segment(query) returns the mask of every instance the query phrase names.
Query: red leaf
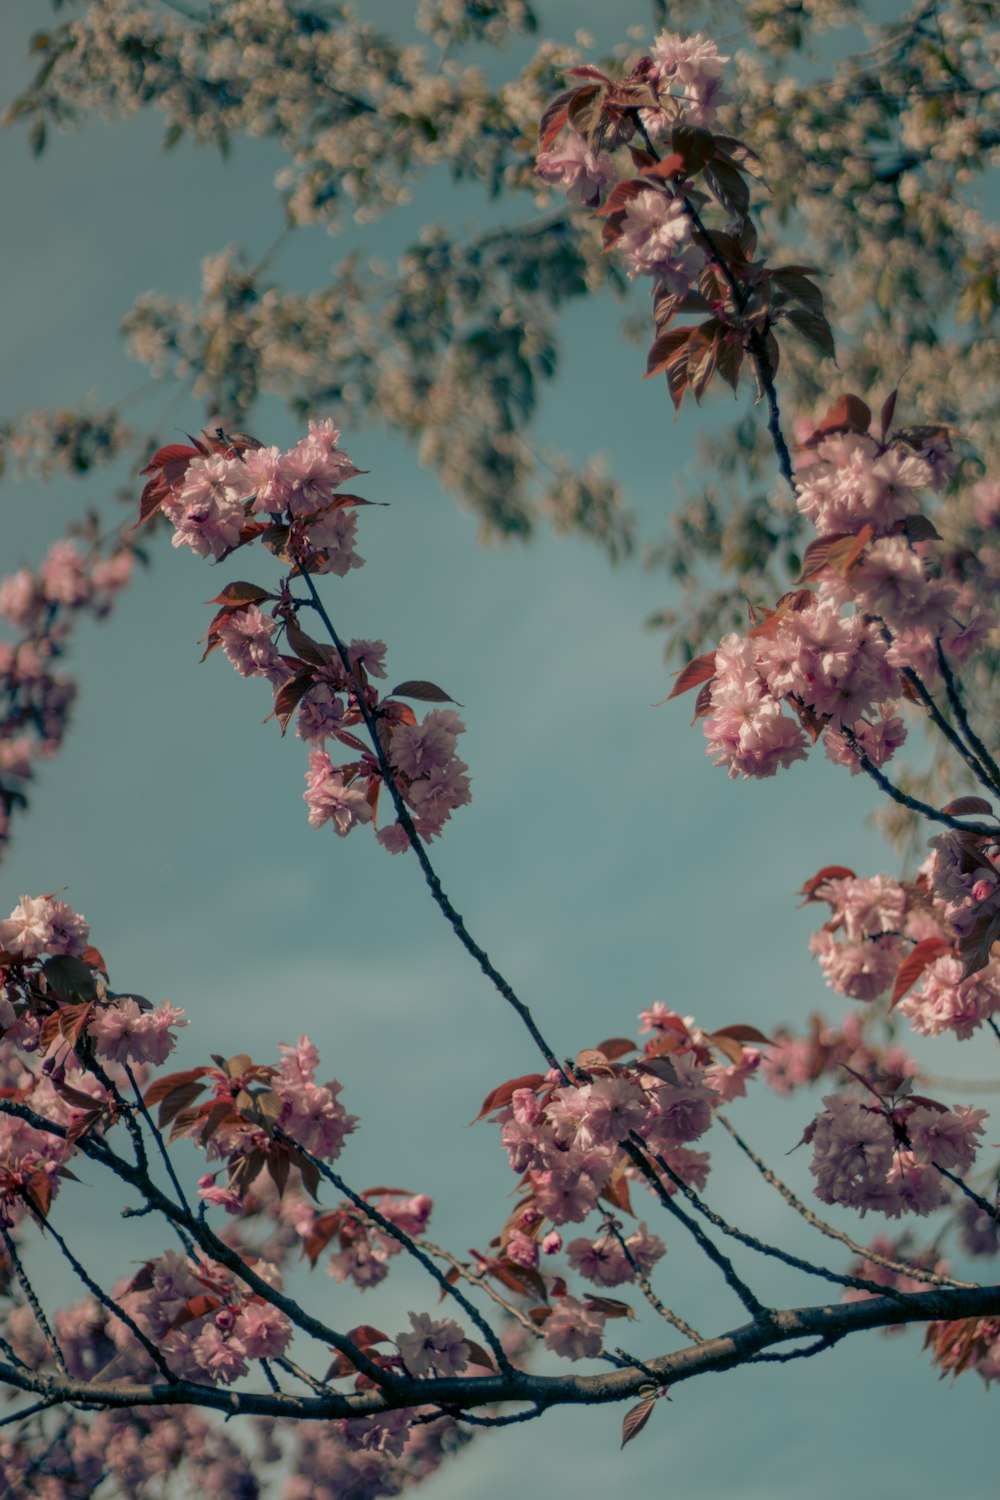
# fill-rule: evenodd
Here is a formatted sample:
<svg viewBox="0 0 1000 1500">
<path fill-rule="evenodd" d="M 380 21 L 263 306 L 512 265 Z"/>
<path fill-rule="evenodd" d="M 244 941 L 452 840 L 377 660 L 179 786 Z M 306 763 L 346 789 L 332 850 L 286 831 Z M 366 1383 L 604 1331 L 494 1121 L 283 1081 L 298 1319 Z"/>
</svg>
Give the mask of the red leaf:
<svg viewBox="0 0 1000 1500">
<path fill-rule="evenodd" d="M 890 429 L 897 401 L 898 389 L 894 389 L 886 399 L 882 406 L 880 416 L 880 424 L 881 436 L 883 443 Z"/>
<path fill-rule="evenodd" d="M 391 690 L 390 697 L 402 696 L 428 702 L 440 702 L 457 703 L 454 699 L 433 683 L 423 680 L 407 680 Z"/>
<path fill-rule="evenodd" d="M 620 1318 L 635 1319 L 635 1312 L 628 1304 L 620 1300 L 597 1295 L 587 1295 L 585 1299 L 585 1306 L 587 1310 L 600 1312 L 604 1317 L 613 1319 Z"/>
<path fill-rule="evenodd" d="M 797 893 L 805 898 L 803 905 L 824 899 L 817 894 L 818 889 L 829 880 L 842 878 L 855 879 L 855 872 L 847 867 L 836 865 L 829 865 L 821 869 L 817 874 L 807 881 Z"/>
<path fill-rule="evenodd" d="M 942 808 L 942 812 L 950 816 L 958 817 L 963 815 L 978 814 L 993 815 L 992 805 L 985 799 L 975 796 L 967 795 L 953 800 Z"/>
<path fill-rule="evenodd" d="M 312 665 L 326 666 L 335 656 L 335 648 L 323 645 L 312 638 L 299 626 L 295 618 L 289 618 L 286 622 L 286 639 L 293 652 L 304 661 Z"/>
<path fill-rule="evenodd" d="M 610 1061 L 614 1061 L 631 1051 L 636 1050 L 636 1045 L 631 1039 L 620 1037 L 613 1037 L 599 1043 L 596 1050 L 603 1054 Z"/>
<path fill-rule="evenodd" d="M 161 1077 L 152 1083 L 143 1095 L 143 1101 L 149 1109 L 168 1095 L 180 1084 L 189 1082 L 212 1071 L 205 1066 L 201 1066 Z"/>
<path fill-rule="evenodd" d="M 204 602 L 211 604 L 216 604 L 233 608 L 239 608 L 259 603 L 276 596 L 249 582 L 236 581 L 226 586 L 218 596 Z"/>
<path fill-rule="evenodd" d="M 927 966 L 945 953 L 953 951 L 951 944 L 939 937 L 929 937 L 919 942 L 900 966 L 896 974 L 890 1000 L 890 1009 L 894 1008 L 897 1003 L 917 981 Z"/>
<path fill-rule="evenodd" d="M 745 1042 L 764 1045 L 772 1045 L 771 1039 L 754 1027 L 746 1024 L 737 1023 L 733 1025 L 722 1027 L 711 1033 L 711 1037 L 727 1037 L 739 1042 Z"/>
<path fill-rule="evenodd" d="M 474 1365 L 483 1367 L 494 1373 L 496 1367 L 492 1358 L 480 1344 L 470 1339 L 466 1339 L 470 1352 L 470 1362 Z"/>
<path fill-rule="evenodd" d="M 677 679 L 667 701 L 714 677 L 716 651 L 697 656 L 691 661 L 676 675 Z"/>
<path fill-rule="evenodd" d="M 516 1090 L 522 1088 L 537 1089 L 539 1085 L 545 1082 L 545 1075 L 538 1073 L 531 1073 L 508 1081 L 498 1086 L 487 1095 L 479 1112 L 471 1123 L 475 1123 L 508 1104 Z"/>
<path fill-rule="evenodd" d="M 668 329 L 658 335 L 648 351 L 646 369 L 644 378 L 650 378 L 665 370 L 672 368 L 682 360 L 686 360 L 689 342 L 696 330 L 690 327 Z"/>
<path fill-rule="evenodd" d="M 848 430 L 867 434 L 871 421 L 871 410 L 863 400 L 851 394 L 843 394 L 827 411 L 810 440 L 810 444 L 818 441 L 820 437 L 839 430 Z"/>
<path fill-rule="evenodd" d="M 273 714 L 268 716 L 276 718 L 281 726 L 282 736 L 286 731 L 290 720 L 299 702 L 314 685 L 314 678 L 312 672 L 302 672 L 285 682 L 275 695 Z"/>
<path fill-rule="evenodd" d="M 643 1430 L 654 1408 L 657 1397 L 646 1398 L 628 1411 L 623 1419 L 621 1449 Z"/>
</svg>

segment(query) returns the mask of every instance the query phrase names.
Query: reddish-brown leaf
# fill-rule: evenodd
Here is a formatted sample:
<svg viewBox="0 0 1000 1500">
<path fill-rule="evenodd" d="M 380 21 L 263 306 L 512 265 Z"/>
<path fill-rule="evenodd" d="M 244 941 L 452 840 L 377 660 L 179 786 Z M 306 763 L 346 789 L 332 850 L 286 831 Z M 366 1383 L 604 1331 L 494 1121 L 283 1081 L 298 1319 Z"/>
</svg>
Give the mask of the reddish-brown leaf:
<svg viewBox="0 0 1000 1500">
<path fill-rule="evenodd" d="M 261 603 L 276 596 L 254 584 L 243 581 L 236 581 L 227 585 L 220 594 L 206 601 L 207 604 L 215 604 L 232 609 L 239 609 L 247 606 Z"/>
<path fill-rule="evenodd" d="M 824 899 L 817 894 L 819 888 L 827 882 L 834 879 L 856 879 L 854 871 L 847 867 L 836 865 L 827 865 L 820 870 L 796 893 L 804 898 L 803 904 L 807 904 Z"/>
<path fill-rule="evenodd" d="M 94 970 L 102 974 L 107 978 L 108 974 L 106 963 L 99 949 L 89 943 L 81 956 L 84 963 Z"/>
<path fill-rule="evenodd" d="M 950 816 L 957 817 L 976 814 L 983 814 L 992 816 L 993 810 L 990 802 L 977 796 L 967 795 L 952 800 L 942 808 L 942 812 Z"/>
<path fill-rule="evenodd" d="M 882 405 L 880 416 L 880 428 L 882 441 L 885 442 L 890 429 L 897 401 L 898 388 L 891 392 Z"/>
<path fill-rule="evenodd" d="M 919 942 L 897 970 L 890 999 L 890 1010 L 894 1007 L 917 981 L 927 966 L 945 953 L 953 951 L 951 944 L 939 937 L 929 937 Z"/>
<path fill-rule="evenodd" d="M 636 1050 L 636 1044 L 628 1038 L 620 1037 L 613 1037 L 599 1043 L 596 1050 L 603 1054 L 610 1061 L 614 1061 L 628 1053 Z"/>
<path fill-rule="evenodd" d="M 474 1340 L 466 1339 L 470 1352 L 469 1356 L 470 1362 L 474 1365 L 482 1367 L 494 1372 L 496 1368 L 494 1361 L 484 1348 Z"/>
<path fill-rule="evenodd" d="M 693 175 L 702 170 L 716 155 L 716 138 L 708 131 L 697 127 L 681 124 L 674 128 L 671 139 L 672 150 L 679 155 L 683 163 L 686 175 Z"/>
<path fill-rule="evenodd" d="M 837 399 L 827 411 L 810 439 L 810 444 L 814 444 L 824 436 L 836 431 L 845 430 L 861 433 L 867 433 L 871 423 L 871 410 L 861 398 L 851 394 L 844 394 Z"/>
<path fill-rule="evenodd" d="M 169 1094 L 178 1086 L 203 1076 L 211 1071 L 208 1067 L 201 1066 L 160 1077 L 151 1084 L 143 1095 L 143 1101 L 148 1108 L 152 1108 Z"/>
<path fill-rule="evenodd" d="M 568 122 L 568 105 L 576 92 L 575 88 L 561 93 L 548 104 L 540 118 L 538 136 L 540 150 L 548 150 L 557 136 Z"/>
<path fill-rule="evenodd" d="M 739 1042 L 744 1042 L 756 1045 L 772 1045 L 772 1040 L 756 1028 L 746 1024 L 738 1023 L 719 1028 L 711 1034 L 711 1038 L 727 1037 Z"/>
<path fill-rule="evenodd" d="M 400 696 L 428 702 L 442 702 L 455 703 L 456 701 L 435 684 L 424 680 L 407 680 L 392 689 L 389 696 L 394 697 Z"/>
<path fill-rule="evenodd" d="M 912 543 L 943 540 L 930 519 L 918 513 L 900 519 L 891 527 L 891 534 L 896 535 L 902 534 Z"/>
<path fill-rule="evenodd" d="M 508 1081 L 494 1088 L 486 1097 L 478 1114 L 470 1123 L 474 1124 L 509 1103 L 515 1091 L 522 1088 L 537 1089 L 539 1085 L 545 1082 L 545 1075 L 538 1073 L 531 1073 Z"/>
<path fill-rule="evenodd" d="M 270 717 L 276 718 L 281 726 L 282 736 L 286 732 L 289 723 L 300 701 L 313 686 L 315 680 L 312 672 L 302 672 L 285 682 L 275 694 L 274 709 Z"/>
<path fill-rule="evenodd" d="M 304 1241 L 303 1252 L 309 1259 L 314 1266 L 317 1260 L 331 1240 L 338 1233 L 343 1217 L 340 1211 L 333 1211 L 316 1217 Z"/>
<path fill-rule="evenodd" d="M 642 176 L 658 180 L 669 180 L 686 173 L 687 169 L 683 157 L 680 153 L 674 152 L 642 168 Z"/>
<path fill-rule="evenodd" d="M 694 331 L 689 327 L 674 329 L 669 329 L 658 335 L 648 351 L 645 378 L 649 378 L 676 365 L 682 359 L 686 361 L 688 343 Z"/>
<path fill-rule="evenodd" d="M 171 1330 L 178 1328 L 207 1314 L 217 1309 L 222 1305 L 220 1297 L 207 1293 L 202 1293 L 194 1296 L 182 1307 L 169 1325 Z"/>
<path fill-rule="evenodd" d="M 646 1398 L 628 1411 L 623 1420 L 621 1448 L 634 1439 L 644 1428 L 655 1406 L 657 1397 Z"/>
<path fill-rule="evenodd" d="M 709 681 L 715 676 L 715 651 L 696 656 L 677 675 L 677 679 L 667 701 L 689 690 L 696 685 Z"/>
<path fill-rule="evenodd" d="M 323 645 L 316 641 L 299 626 L 295 618 L 291 617 L 286 622 L 286 639 L 293 652 L 302 660 L 313 665 L 323 666 L 329 663 L 336 653 L 333 647 Z"/>
<path fill-rule="evenodd" d="M 632 1307 L 623 1301 L 598 1295 L 590 1294 L 585 1297 L 585 1306 L 588 1310 L 600 1312 L 605 1318 L 616 1319 L 620 1318 L 635 1319 L 635 1313 Z"/>
</svg>

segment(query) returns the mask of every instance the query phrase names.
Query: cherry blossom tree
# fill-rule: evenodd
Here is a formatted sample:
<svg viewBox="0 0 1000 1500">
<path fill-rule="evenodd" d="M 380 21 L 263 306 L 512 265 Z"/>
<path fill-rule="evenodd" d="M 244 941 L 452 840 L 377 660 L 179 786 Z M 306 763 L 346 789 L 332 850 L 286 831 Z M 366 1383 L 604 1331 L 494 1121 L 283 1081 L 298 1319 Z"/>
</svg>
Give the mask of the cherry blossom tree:
<svg viewBox="0 0 1000 1500">
<path fill-rule="evenodd" d="M 11 810 L 35 755 L 59 745 L 73 689 L 55 671 L 75 619 L 108 611 L 148 533 L 169 530 L 173 547 L 237 570 L 212 598 L 203 651 L 264 682 L 273 729 L 303 742 L 307 822 L 324 839 L 370 838 L 414 868 L 451 932 L 523 1033 L 525 1072 L 489 1083 L 475 1129 L 510 1162 L 514 1200 L 497 1202 L 491 1242 L 460 1252 L 427 1237 L 436 1205 L 421 1187 L 359 1186 L 350 1180 L 350 1080 L 326 1079 L 309 1037 L 287 1042 L 270 1061 L 236 1050 L 178 1069 L 170 1061 L 181 1028 L 201 1024 L 177 1005 L 113 987 L 116 964 L 63 893 L 25 895 L 0 927 L 2 1051 L 0 1210 L 5 1304 L 0 1371 L 14 1398 L 0 1449 L 5 1483 L 17 1494 L 155 1493 L 176 1470 L 206 1493 L 259 1494 L 273 1472 L 285 1495 L 389 1495 L 425 1477 L 479 1429 L 535 1421 L 561 1405 L 623 1403 L 622 1446 L 634 1441 L 696 1375 L 812 1358 L 863 1332 L 920 1324 L 938 1369 L 991 1383 L 1000 1373 L 1000 1287 L 955 1274 L 946 1237 L 969 1259 L 1000 1251 L 987 1110 L 962 1102 L 902 1044 L 900 1017 L 921 1036 L 998 1037 L 1000 906 L 1000 772 L 971 682 L 990 680 L 991 572 L 949 525 L 951 503 L 969 487 L 984 517 L 993 499 L 972 434 L 947 421 L 896 419 L 908 392 L 845 388 L 818 271 L 771 250 L 754 221 L 769 188 L 751 129 L 737 134 L 742 75 L 710 36 L 662 30 L 615 69 L 572 59 L 551 98 L 539 102 L 534 172 L 573 201 L 574 236 L 652 294 L 646 374 L 663 379 L 673 410 L 749 386 L 802 547 L 792 585 L 752 605 L 678 673 L 670 698 L 692 692 L 711 761 L 734 779 L 772 779 L 820 751 L 931 833 L 931 854 L 897 877 L 825 863 L 802 883 L 803 903 L 828 910 L 811 943 L 827 985 L 854 1006 L 836 1022 L 766 1034 L 747 1013 L 716 1026 L 658 1000 L 565 1057 L 550 1044 L 543 1007 L 528 1006 L 467 925 L 438 874 L 434 846 L 471 798 L 457 703 L 429 676 L 407 676 L 387 692 L 389 645 L 350 634 L 337 586 L 358 568 L 366 509 L 384 499 L 348 455 L 332 418 L 317 416 L 288 448 L 219 419 L 146 455 L 144 487 L 125 533 L 103 545 L 96 524 L 2 584 L 0 607 L 18 635 L 6 648 L 10 706 L 3 742 Z M 50 69 L 30 110 L 72 110 L 81 54 L 105 26 L 123 69 L 94 87 L 183 95 L 192 32 L 181 26 L 177 54 L 120 31 L 149 17 L 92 5 L 81 24 L 38 45 Z M 155 1222 L 158 1237 L 133 1269 L 85 1265 L 59 1212 L 70 1181 L 100 1172 L 115 1187 L 125 1219 Z M 750 1091 L 794 1092 L 819 1081 L 829 1091 L 798 1110 L 789 1143 L 807 1153 L 817 1211 L 755 1149 L 738 1118 Z M 740 1225 L 707 1184 L 717 1141 L 730 1140 L 760 1193 L 773 1193 L 812 1233 L 808 1255 Z M 361 1297 L 411 1266 L 421 1275 L 421 1304 L 386 1328 L 372 1301 L 342 1316 L 289 1286 L 299 1256 Z M 691 1245 L 727 1300 L 705 1332 L 694 1328 L 683 1283 L 664 1282 L 662 1261 L 681 1241 Z M 335 86 L 325 150 L 337 168 L 356 119 L 392 116 L 385 98 L 367 109 Z M 39 1242 L 53 1249 L 75 1283 L 75 1299 L 57 1310 L 35 1270 Z M 919 795 L 890 765 L 909 732 L 928 745 L 929 789 Z M 795 363 L 800 341 L 828 360 L 820 402 Z M 218 341 L 218 391 L 246 379 L 235 344 Z M 772 1297 L 760 1267 L 771 1265 L 813 1297 Z M 370 67 L 398 87 L 411 64 L 375 51 Z M 461 127 L 489 140 L 491 124 L 463 100 Z M 450 37 L 467 11 L 445 6 L 428 21 Z M 250 107 L 213 73 L 221 113 Z M 640 1311 L 655 1331 L 655 1353 L 635 1352 Z M 242 24 L 263 26 L 268 7 L 229 8 Z M 358 196 L 389 192 L 376 165 Z M 909 1225 L 868 1235 L 868 1214 Z M 224 126 L 187 102 L 207 136 Z M 959 796 L 937 768 L 954 763 Z M 427 116 L 448 111 L 432 91 Z M 307 194 L 322 194 L 314 162 Z"/>
</svg>

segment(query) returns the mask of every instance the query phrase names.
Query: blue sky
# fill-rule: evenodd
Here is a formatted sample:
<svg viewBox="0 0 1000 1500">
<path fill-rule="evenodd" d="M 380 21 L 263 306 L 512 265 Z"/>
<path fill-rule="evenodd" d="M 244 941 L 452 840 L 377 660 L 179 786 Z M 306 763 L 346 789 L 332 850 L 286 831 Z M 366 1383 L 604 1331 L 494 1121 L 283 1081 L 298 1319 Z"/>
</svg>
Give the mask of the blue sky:
<svg viewBox="0 0 1000 1500">
<path fill-rule="evenodd" d="M 367 475 L 363 492 L 392 506 L 362 513 L 359 546 L 368 566 L 326 589 L 341 632 L 386 640 L 390 678 L 432 677 L 462 702 L 474 796 L 432 851 L 447 890 L 561 1054 L 634 1028 L 637 1011 L 658 998 L 711 1027 L 742 1019 L 766 1027 L 839 1006 L 808 959 L 809 913 L 795 910 L 794 890 L 823 863 L 893 869 L 864 820 L 873 794 L 819 757 L 765 784 L 731 783 L 708 763 L 687 702 L 652 708 L 670 689 L 659 640 L 641 622 L 665 601 L 663 580 L 634 563 L 612 571 L 591 546 L 544 536 L 531 548 L 477 548 L 474 527 L 402 442 L 373 430 L 345 432 L 344 444 Z M 268 1062 L 277 1043 L 308 1031 L 362 1125 L 341 1162 L 354 1186 L 391 1180 L 435 1196 L 434 1237 L 460 1250 L 485 1244 L 506 1216 L 511 1179 L 489 1127 L 465 1128 L 491 1086 L 536 1064 L 526 1036 L 440 922 L 410 858 L 390 859 L 362 829 L 345 842 L 306 824 L 301 744 L 279 738 L 264 687 L 239 680 L 219 657 L 198 666 L 209 596 L 248 568 L 243 558 L 215 570 L 159 540 L 152 561 L 109 622 L 81 629 L 74 657 L 82 694 L 68 746 L 43 774 L 0 876 L 0 907 L 64 885 L 109 961 L 113 984 L 185 1006 L 184 1063 L 242 1049 Z M 996 1494 L 990 1398 L 975 1379 L 940 1384 L 910 1336 L 858 1341 L 799 1368 L 760 1368 L 686 1386 L 624 1455 L 617 1454 L 620 1409 L 564 1413 L 480 1442 L 423 1488 L 428 1500 L 498 1500 L 525 1483 L 544 1494 L 606 1495 L 610 1485 L 661 1486 L 686 1500 L 831 1499 L 849 1490 L 929 1497 L 959 1480 L 968 1500 Z M 90 396 L 98 406 L 142 384 L 145 371 L 126 360 L 117 329 L 137 292 L 150 288 L 196 296 L 201 256 L 235 241 L 260 254 L 281 227 L 269 148 L 240 142 L 228 163 L 184 147 L 161 155 L 159 121 L 145 116 L 56 138 L 36 162 L 16 129 L 0 134 L 7 211 L 0 229 L 0 416 Z M 660 530 L 693 454 L 693 413 L 674 423 L 662 384 L 641 381 L 642 352 L 619 337 L 620 310 L 605 303 L 566 324 L 562 373 L 538 420 L 537 439 L 584 460 L 594 445 L 624 484 L 645 538 Z M 76 484 L 3 481 L 1 518 L 4 569 L 34 562 L 85 502 L 115 518 L 114 478 Z M 672 1234 L 658 1284 L 665 1299 L 710 1331 L 740 1320 L 726 1293 Z M 805 1249 L 798 1227 L 742 1173 L 721 1141 L 710 1196 L 736 1222 Z M 417 1280 L 401 1271 L 377 1309 L 316 1274 L 310 1295 L 325 1314 L 404 1327 L 406 1308 L 434 1305 Z M 783 1162 L 809 1116 L 808 1101 L 763 1098 L 743 1115 L 747 1133 L 801 1184 L 808 1180 L 800 1157 Z M 7 0 L 0 22 L 2 101 L 26 78 L 25 39 L 48 11 L 30 0 Z M 109 1248 L 104 1198 L 74 1190 L 82 1243 L 96 1257 L 142 1255 L 116 1228 Z M 305 287 L 320 284 L 341 247 L 319 231 L 306 235 L 277 270 Z M 563 33 L 602 14 L 600 40 L 613 41 L 604 6 L 542 4 L 543 22 Z M 478 204 L 436 183 L 427 216 L 473 217 Z M 820 1297 L 763 1269 L 758 1284 L 777 1301 Z M 400 233 L 389 220 L 363 231 L 371 255 L 389 254 Z M 938 1060 L 941 1072 L 987 1073 L 968 1045 Z M 270 407 L 264 440 L 287 444 L 299 435 L 290 418 Z M 156 424 L 173 392 L 162 391 L 136 410 Z M 191 428 L 203 413 L 181 402 L 169 421 Z M 708 425 L 730 415 L 720 395 L 700 417 Z M 656 1330 L 632 1342 L 639 1354 L 657 1350 Z M 638 3 L 618 8 L 626 24 L 648 14 Z"/>
</svg>

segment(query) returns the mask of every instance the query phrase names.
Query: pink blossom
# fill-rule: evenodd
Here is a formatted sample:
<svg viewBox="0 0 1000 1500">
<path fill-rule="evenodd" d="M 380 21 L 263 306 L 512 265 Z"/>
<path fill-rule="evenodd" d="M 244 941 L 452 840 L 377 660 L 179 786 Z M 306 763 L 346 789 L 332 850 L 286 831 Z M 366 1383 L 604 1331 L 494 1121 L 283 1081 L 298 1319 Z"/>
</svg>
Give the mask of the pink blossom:
<svg viewBox="0 0 1000 1500">
<path fill-rule="evenodd" d="M 634 1272 L 618 1240 L 611 1233 L 605 1233 L 592 1240 L 577 1237 L 568 1244 L 568 1259 L 574 1270 L 585 1279 L 601 1286 L 616 1286 L 633 1279 Z"/>
<path fill-rule="evenodd" d="M 42 607 L 42 601 L 33 575 L 26 567 L 0 581 L 0 616 L 18 629 L 29 629 L 34 624 Z"/>
<path fill-rule="evenodd" d="M 214 629 L 226 656 L 240 675 L 245 677 L 266 676 L 273 682 L 282 682 L 290 673 L 282 661 L 272 639 L 276 628 L 275 621 L 254 604 L 243 609 L 230 611 Z"/>
<path fill-rule="evenodd" d="M 179 485 L 163 503 L 163 510 L 175 524 L 174 547 L 189 546 L 200 555 L 218 558 L 238 544 L 240 531 L 246 519 L 243 502 L 249 492 L 245 466 L 240 460 L 215 455 L 208 457 L 198 457 L 190 462 Z"/>
<path fill-rule="evenodd" d="M 0 923 L 0 946 L 6 951 L 25 960 L 37 958 L 47 950 L 52 931 L 51 900 L 46 897 L 31 898 L 25 895 L 12 912 L 10 918 Z"/>
<path fill-rule="evenodd" d="M 630 264 L 629 276 L 648 275 L 655 277 L 672 291 L 685 291 L 705 264 L 705 253 L 692 242 L 690 225 L 681 201 L 653 188 L 645 188 L 626 202 L 620 244 Z"/>
<path fill-rule="evenodd" d="M 911 1020 L 914 1030 L 925 1035 L 936 1035 L 948 1029 L 960 1040 L 968 1039 L 979 1026 L 1000 1010 L 1000 964 L 992 958 L 983 969 L 963 980 L 961 960 L 949 954 L 944 954 L 925 969 L 918 987 L 903 998 L 896 1009 Z"/>
<path fill-rule="evenodd" d="M 213 1323 L 206 1323 L 191 1346 L 191 1356 L 204 1375 L 210 1379 L 229 1384 L 247 1373 L 246 1350 L 238 1337 L 229 1337 Z"/>
<path fill-rule="evenodd" d="M 573 1360 L 597 1356 L 602 1348 L 604 1318 L 599 1312 L 588 1310 L 583 1303 L 574 1297 L 568 1295 L 558 1299 L 544 1325 L 546 1347 L 555 1353 Z"/>
<path fill-rule="evenodd" d="M 79 957 L 84 953 L 88 945 L 90 928 L 84 917 L 77 913 L 65 902 L 50 899 L 48 953 Z"/>
<path fill-rule="evenodd" d="M 468 1364 L 470 1348 L 457 1324 L 451 1319 L 433 1320 L 428 1314 L 409 1312 L 413 1332 L 397 1334 L 395 1342 L 405 1365 L 411 1376 L 435 1375 L 445 1377 L 459 1374 Z"/>
<path fill-rule="evenodd" d="M 99 1006 L 88 1023 L 88 1032 L 99 1055 L 106 1059 L 121 1063 L 143 1062 L 158 1065 L 164 1062 L 176 1043 L 172 1029 L 187 1025 L 183 1010 L 165 1002 L 153 1010 L 144 1012 L 133 998 L 124 995 L 111 1003 Z"/>
<path fill-rule="evenodd" d="M 539 1258 L 539 1247 L 537 1241 L 520 1231 L 516 1229 L 511 1235 L 504 1249 L 504 1256 L 514 1264 L 528 1268 L 533 1268 L 537 1266 Z"/>
<path fill-rule="evenodd" d="M 246 1357 L 251 1359 L 272 1358 L 283 1354 L 291 1338 L 291 1326 L 287 1317 L 280 1310 L 265 1302 L 256 1300 L 245 1303 L 237 1316 L 233 1329 L 233 1336 L 243 1347 Z"/>
<path fill-rule="evenodd" d="M 70 606 L 80 606 L 89 600 L 92 590 L 86 559 L 72 542 L 61 540 L 53 544 L 39 571 L 39 582 L 46 598 L 54 603 Z"/>
<path fill-rule="evenodd" d="M 315 748 L 309 755 L 309 770 L 306 775 L 307 791 L 303 794 L 309 808 L 309 823 L 316 829 L 328 821 L 332 822 L 335 832 L 343 838 L 358 824 L 372 821 L 372 810 L 362 786 L 346 784 L 340 770 L 334 768 L 329 754 Z"/>
<path fill-rule="evenodd" d="M 728 99 L 722 88 L 721 75 L 729 57 L 720 55 L 716 44 L 700 33 L 687 37 L 664 30 L 657 35 L 650 50 L 656 69 L 656 82 L 660 91 L 676 84 L 678 94 L 687 107 L 687 123 L 707 128 L 713 123 L 717 110 Z"/>
<path fill-rule="evenodd" d="M 562 188 L 570 200 L 581 202 L 590 207 L 596 207 L 602 191 L 613 179 L 615 174 L 614 162 L 606 153 L 595 154 L 575 131 L 570 130 L 555 148 L 541 151 L 536 158 L 536 171 L 543 181 Z"/>
</svg>

